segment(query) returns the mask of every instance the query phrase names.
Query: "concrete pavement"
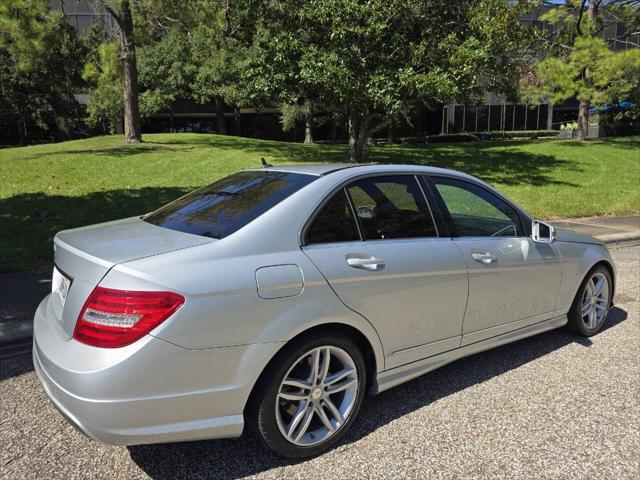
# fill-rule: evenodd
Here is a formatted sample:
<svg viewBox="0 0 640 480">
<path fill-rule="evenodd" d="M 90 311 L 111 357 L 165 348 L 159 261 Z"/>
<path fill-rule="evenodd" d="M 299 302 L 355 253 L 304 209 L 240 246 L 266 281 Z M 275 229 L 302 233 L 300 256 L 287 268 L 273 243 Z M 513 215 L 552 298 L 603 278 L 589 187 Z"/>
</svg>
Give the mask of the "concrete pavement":
<svg viewBox="0 0 640 480">
<path fill-rule="evenodd" d="M 33 314 L 42 298 L 49 292 L 51 277 L 51 267 L 26 272 L 8 273 L 0 273 L 0 344 L 11 342 L 28 338 L 32 335 L 32 322 Z M 640 215 L 634 216 L 602 217 L 593 217 L 574 219 L 568 219 L 551 222 L 558 228 L 568 229 L 595 236 L 609 245 L 640 242 Z"/>
</svg>

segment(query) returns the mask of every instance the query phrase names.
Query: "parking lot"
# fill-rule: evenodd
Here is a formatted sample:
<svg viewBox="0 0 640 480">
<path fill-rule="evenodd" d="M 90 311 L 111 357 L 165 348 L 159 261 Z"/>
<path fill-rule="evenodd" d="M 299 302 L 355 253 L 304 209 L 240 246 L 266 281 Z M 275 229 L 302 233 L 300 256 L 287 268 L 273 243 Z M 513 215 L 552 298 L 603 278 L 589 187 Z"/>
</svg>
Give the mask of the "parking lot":
<svg viewBox="0 0 640 480">
<path fill-rule="evenodd" d="M 579 338 L 560 329 L 464 359 L 418 379 L 367 400 L 352 430 L 336 449 L 317 458 L 296 463 L 283 461 L 265 450 L 250 437 L 232 440 L 129 447 L 110 447 L 93 442 L 69 426 L 48 401 L 33 372 L 30 353 L 20 353 L 0 359 L 0 478 L 101 478 L 118 479 L 233 478 L 251 476 L 258 478 L 571 478 L 639 478 L 640 472 L 640 246 L 611 248 L 618 268 L 617 302 L 605 331 L 590 339 Z"/>
</svg>

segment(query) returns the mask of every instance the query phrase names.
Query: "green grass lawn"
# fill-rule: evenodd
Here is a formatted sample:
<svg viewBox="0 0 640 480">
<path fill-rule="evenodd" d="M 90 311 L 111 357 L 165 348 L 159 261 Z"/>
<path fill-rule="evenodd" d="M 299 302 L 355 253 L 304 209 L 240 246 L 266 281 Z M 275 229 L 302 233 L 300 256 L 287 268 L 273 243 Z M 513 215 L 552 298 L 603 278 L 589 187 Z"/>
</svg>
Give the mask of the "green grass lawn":
<svg viewBox="0 0 640 480">
<path fill-rule="evenodd" d="M 0 271 L 24 270 L 51 262 L 53 234 L 62 229 L 145 213 L 191 190 L 241 169 L 260 166 L 260 156 L 274 164 L 312 162 L 340 162 L 346 159 L 346 146 L 306 145 L 202 134 L 158 134 L 144 136 L 145 144 L 124 146 L 120 136 L 104 137 L 46 145 L 0 149 Z M 640 209 L 640 137 L 627 137 L 581 143 L 570 141 L 501 141 L 415 147 L 379 147 L 369 149 L 369 161 L 376 162 L 421 164 L 452 168 L 477 176 L 494 185 L 537 218 L 552 219 L 566 217 L 639 213 Z"/>
</svg>

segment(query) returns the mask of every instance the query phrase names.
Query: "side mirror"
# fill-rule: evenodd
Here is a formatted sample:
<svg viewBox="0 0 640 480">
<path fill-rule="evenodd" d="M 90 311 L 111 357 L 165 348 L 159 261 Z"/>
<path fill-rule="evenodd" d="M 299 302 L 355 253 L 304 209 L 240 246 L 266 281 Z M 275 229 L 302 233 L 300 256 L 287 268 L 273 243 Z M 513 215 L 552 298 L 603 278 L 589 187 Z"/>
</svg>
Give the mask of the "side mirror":
<svg viewBox="0 0 640 480">
<path fill-rule="evenodd" d="M 536 220 L 532 220 L 532 232 L 531 237 L 534 242 L 548 244 L 552 243 L 555 239 L 555 229 L 552 225 Z"/>
</svg>

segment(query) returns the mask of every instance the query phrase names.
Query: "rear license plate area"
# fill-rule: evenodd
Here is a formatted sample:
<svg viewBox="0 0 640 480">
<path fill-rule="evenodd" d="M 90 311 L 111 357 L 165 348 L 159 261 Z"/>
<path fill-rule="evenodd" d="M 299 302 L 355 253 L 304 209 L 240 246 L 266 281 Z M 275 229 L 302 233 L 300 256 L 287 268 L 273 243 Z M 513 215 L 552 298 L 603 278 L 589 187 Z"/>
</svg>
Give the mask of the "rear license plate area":
<svg viewBox="0 0 640 480">
<path fill-rule="evenodd" d="M 64 306 L 68 293 L 71 283 L 71 279 L 57 268 L 55 265 L 53 269 L 52 284 L 52 294 L 58 296 L 63 307 Z"/>
</svg>

